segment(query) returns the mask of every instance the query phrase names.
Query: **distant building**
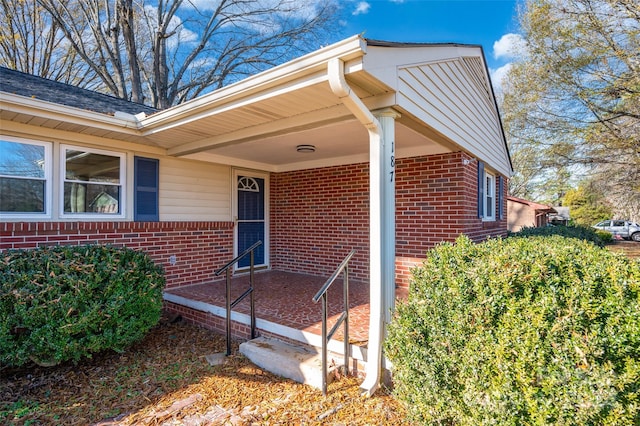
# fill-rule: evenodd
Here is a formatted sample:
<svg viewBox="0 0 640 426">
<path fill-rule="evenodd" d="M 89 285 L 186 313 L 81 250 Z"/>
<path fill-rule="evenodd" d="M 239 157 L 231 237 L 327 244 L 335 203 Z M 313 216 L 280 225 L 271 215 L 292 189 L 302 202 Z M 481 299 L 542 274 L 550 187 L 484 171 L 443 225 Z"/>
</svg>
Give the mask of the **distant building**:
<svg viewBox="0 0 640 426">
<path fill-rule="evenodd" d="M 568 225 L 570 218 L 570 207 L 562 206 L 554 206 L 553 209 L 557 212 L 553 213 L 550 213 L 548 218 L 549 222 L 555 225 Z"/>
<path fill-rule="evenodd" d="M 545 227 L 549 222 L 549 215 L 557 213 L 554 207 L 511 196 L 507 196 L 507 210 L 508 230 L 515 233 L 525 227 Z"/>
</svg>

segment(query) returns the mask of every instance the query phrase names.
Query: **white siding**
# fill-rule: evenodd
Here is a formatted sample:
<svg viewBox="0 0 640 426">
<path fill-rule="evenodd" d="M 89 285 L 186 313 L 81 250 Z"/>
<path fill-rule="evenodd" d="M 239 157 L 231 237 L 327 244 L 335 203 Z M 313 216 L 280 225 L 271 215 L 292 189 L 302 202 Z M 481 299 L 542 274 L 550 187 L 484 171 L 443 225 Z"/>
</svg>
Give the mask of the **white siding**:
<svg viewBox="0 0 640 426">
<path fill-rule="evenodd" d="M 167 157 L 160 158 L 159 199 L 160 221 L 231 221 L 231 197 L 230 180 L 231 172 L 229 166 L 219 165 Z"/>
<path fill-rule="evenodd" d="M 506 176 L 511 176 L 511 167 L 498 113 L 480 47 L 469 46 L 449 46 L 443 45 L 426 48 L 412 47 L 402 47 L 395 49 L 384 47 L 370 47 L 365 58 L 366 70 L 396 90 L 396 105 L 406 111 L 468 152 L 486 163 L 488 167 Z M 397 66 L 393 64 L 406 64 Z"/>
<path fill-rule="evenodd" d="M 498 115 L 487 85 L 478 80 L 473 68 L 468 67 L 469 58 L 461 59 L 452 60 L 399 69 L 399 91 L 398 102 L 405 109 L 504 175 L 510 176 L 510 167 Z"/>
</svg>

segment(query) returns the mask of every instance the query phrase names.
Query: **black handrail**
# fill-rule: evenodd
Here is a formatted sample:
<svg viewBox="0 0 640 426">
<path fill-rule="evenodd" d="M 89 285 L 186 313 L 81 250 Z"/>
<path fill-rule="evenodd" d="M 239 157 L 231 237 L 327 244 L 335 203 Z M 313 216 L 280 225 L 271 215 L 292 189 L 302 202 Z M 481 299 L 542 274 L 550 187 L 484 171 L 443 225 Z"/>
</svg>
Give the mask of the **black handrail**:
<svg viewBox="0 0 640 426">
<path fill-rule="evenodd" d="M 229 268 L 240 260 L 250 252 L 254 250 L 262 244 L 262 241 L 257 241 L 257 242 L 252 245 L 252 246 L 248 248 L 239 255 L 217 270 L 213 273 L 217 276 L 218 275 Z"/>
<path fill-rule="evenodd" d="M 226 271 L 226 291 L 225 295 L 226 315 L 226 356 L 231 355 L 231 309 L 244 299 L 246 296 L 250 295 L 251 340 L 256 337 L 255 328 L 256 330 L 255 310 L 254 295 L 253 293 L 254 289 L 253 285 L 254 281 L 254 250 L 262 244 L 262 241 L 258 241 L 248 248 L 235 258 L 213 273 L 217 276 Z M 234 301 L 230 303 L 231 294 L 230 275 L 232 266 L 248 254 L 250 254 L 250 274 L 249 289 Z"/>
<path fill-rule="evenodd" d="M 353 249 L 345 258 L 339 266 L 312 299 L 315 304 L 322 298 L 322 389 L 323 395 L 327 394 L 327 372 L 328 344 L 340 325 L 344 322 L 344 362 L 345 374 L 349 374 L 349 369 L 348 365 L 350 353 L 348 320 L 349 318 L 349 303 L 348 290 L 349 292 L 348 264 L 350 260 L 355 253 Z M 327 292 L 329 288 L 343 270 L 344 271 L 343 286 L 343 297 L 344 309 L 340 317 L 334 325 L 329 333 L 327 333 Z"/>
</svg>

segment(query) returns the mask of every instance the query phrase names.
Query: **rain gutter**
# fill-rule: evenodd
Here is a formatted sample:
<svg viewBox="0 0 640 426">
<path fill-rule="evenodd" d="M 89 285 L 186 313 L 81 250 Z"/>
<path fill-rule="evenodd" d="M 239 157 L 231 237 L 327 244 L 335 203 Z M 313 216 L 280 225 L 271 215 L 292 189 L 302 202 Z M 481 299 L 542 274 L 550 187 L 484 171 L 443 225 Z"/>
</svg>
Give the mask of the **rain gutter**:
<svg viewBox="0 0 640 426">
<path fill-rule="evenodd" d="M 381 167 L 383 130 L 379 121 L 352 90 L 346 81 L 344 71 L 344 62 L 339 58 L 333 58 L 328 61 L 328 79 L 332 91 L 369 132 L 370 158 L 370 304 L 370 317 L 366 367 L 365 372 L 366 376 L 361 388 L 364 394 L 371 396 L 379 386 L 381 378 L 382 358 L 383 321 L 384 315 L 383 309 L 382 264 L 383 257 L 382 236 L 383 193 L 380 184 L 382 171 Z"/>
</svg>

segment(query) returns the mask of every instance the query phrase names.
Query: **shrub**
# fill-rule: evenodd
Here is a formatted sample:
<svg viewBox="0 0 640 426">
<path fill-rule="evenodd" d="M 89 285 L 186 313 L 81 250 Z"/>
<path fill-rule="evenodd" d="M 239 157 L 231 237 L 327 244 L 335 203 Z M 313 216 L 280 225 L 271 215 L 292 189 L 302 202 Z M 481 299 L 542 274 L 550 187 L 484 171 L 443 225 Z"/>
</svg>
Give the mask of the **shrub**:
<svg viewBox="0 0 640 426">
<path fill-rule="evenodd" d="M 163 270 L 154 264 L 147 254 L 129 249 L 104 246 L 59 246 L 28 250 L 8 250 L 0 254 L 0 364 L 23 366 L 31 360 L 44 365 L 79 359 L 107 349 L 120 351 L 141 338 L 160 318 L 164 281 Z"/>
<path fill-rule="evenodd" d="M 414 270 L 408 301 L 399 304 L 386 341 L 386 353 L 392 363 L 396 396 L 405 402 L 414 422 L 459 425 L 502 424 L 563 424 L 586 425 L 640 424 L 640 263 L 579 240 L 554 236 L 498 239 L 474 245 L 467 237 L 459 237 L 455 244 L 444 244 L 430 251 L 422 265 Z"/>
<path fill-rule="evenodd" d="M 613 239 L 613 234 L 609 232 L 601 230 L 596 230 L 596 234 L 604 244 L 612 243 Z"/>
<path fill-rule="evenodd" d="M 510 236 L 524 237 L 535 236 L 545 236 L 558 235 L 570 238 L 574 238 L 589 241 L 598 246 L 602 247 L 607 242 L 611 242 L 611 234 L 606 232 L 600 231 L 593 228 L 580 225 L 556 225 L 558 226 L 535 227 L 526 227 L 515 233 L 510 233 Z"/>
</svg>

